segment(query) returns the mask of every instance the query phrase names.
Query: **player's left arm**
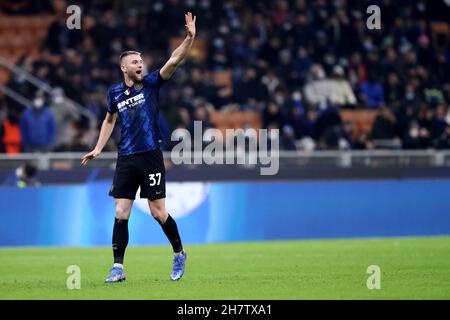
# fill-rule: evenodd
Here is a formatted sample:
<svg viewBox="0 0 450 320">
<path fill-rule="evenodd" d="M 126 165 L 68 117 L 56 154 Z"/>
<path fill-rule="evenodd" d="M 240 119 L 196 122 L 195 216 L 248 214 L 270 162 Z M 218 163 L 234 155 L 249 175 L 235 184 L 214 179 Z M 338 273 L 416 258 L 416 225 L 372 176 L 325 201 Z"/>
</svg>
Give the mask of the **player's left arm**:
<svg viewBox="0 0 450 320">
<path fill-rule="evenodd" d="M 185 16 L 185 26 L 187 34 L 186 37 L 179 47 L 176 48 L 171 55 L 171 56 L 164 66 L 160 70 L 160 74 L 163 80 L 167 80 L 171 77 L 177 68 L 180 63 L 184 60 L 192 46 L 195 37 L 196 31 L 195 23 L 196 21 L 196 17 L 192 16 L 192 12 L 188 12 Z"/>
</svg>

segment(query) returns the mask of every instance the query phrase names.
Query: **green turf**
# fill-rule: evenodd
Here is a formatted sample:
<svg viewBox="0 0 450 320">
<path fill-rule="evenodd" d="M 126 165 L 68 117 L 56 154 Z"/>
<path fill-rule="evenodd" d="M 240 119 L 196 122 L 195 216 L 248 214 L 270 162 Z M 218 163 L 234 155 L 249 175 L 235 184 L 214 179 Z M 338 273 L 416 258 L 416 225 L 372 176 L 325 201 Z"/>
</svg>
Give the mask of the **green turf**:
<svg viewBox="0 0 450 320">
<path fill-rule="evenodd" d="M 187 246 L 188 258 L 185 276 L 178 282 L 170 282 L 171 257 L 169 246 L 128 247 L 125 264 L 128 279 L 125 283 L 105 284 L 104 280 L 111 265 L 111 248 L 36 248 L 0 249 L 0 299 L 7 299 L 450 299 L 450 237 L 429 238 L 403 238 L 309 241 L 292 241 L 194 245 Z M 69 265 L 78 265 L 81 269 L 81 290 L 68 290 L 66 286 L 66 270 Z M 369 276 L 366 272 L 369 265 L 378 265 L 381 269 L 381 290 L 367 290 L 366 281 Z"/>
</svg>

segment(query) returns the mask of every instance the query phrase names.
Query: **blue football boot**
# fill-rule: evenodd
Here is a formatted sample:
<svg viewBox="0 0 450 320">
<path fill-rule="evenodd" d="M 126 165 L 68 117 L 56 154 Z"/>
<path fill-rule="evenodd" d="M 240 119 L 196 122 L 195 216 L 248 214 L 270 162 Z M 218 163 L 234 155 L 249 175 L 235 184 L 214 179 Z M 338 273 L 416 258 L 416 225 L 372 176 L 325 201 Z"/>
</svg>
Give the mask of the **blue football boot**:
<svg viewBox="0 0 450 320">
<path fill-rule="evenodd" d="M 173 270 L 171 274 L 171 278 L 174 282 L 175 281 L 179 280 L 183 276 L 185 268 L 185 264 L 187 256 L 186 252 L 184 250 L 181 255 L 175 255 L 173 261 Z"/>
<path fill-rule="evenodd" d="M 106 280 L 107 283 L 120 282 L 126 280 L 126 276 L 123 270 L 123 268 L 116 267 L 112 267 L 114 268 L 111 268 L 109 277 Z"/>
</svg>

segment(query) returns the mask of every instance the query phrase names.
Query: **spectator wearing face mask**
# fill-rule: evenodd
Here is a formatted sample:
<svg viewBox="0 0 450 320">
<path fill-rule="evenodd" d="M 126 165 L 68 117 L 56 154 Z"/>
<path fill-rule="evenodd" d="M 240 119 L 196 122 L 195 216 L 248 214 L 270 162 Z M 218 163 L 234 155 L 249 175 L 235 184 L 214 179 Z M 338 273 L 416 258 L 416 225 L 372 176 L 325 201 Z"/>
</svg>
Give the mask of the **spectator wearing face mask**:
<svg viewBox="0 0 450 320">
<path fill-rule="evenodd" d="M 8 175 L 3 184 L 5 186 L 22 188 L 29 187 L 39 187 L 43 184 L 36 178 L 38 172 L 38 168 L 34 164 L 26 162 L 22 164 L 14 170 L 14 174 Z"/>
<path fill-rule="evenodd" d="M 56 146 L 54 150 L 57 151 L 61 150 L 63 146 L 67 146 L 79 134 L 76 123 L 78 122 L 80 117 L 75 108 L 70 108 L 69 104 L 64 97 L 64 93 L 62 89 L 58 87 L 53 90 L 51 94 L 51 98 L 49 102 L 50 110 L 53 115 L 56 125 L 55 141 L 54 144 Z"/>
<path fill-rule="evenodd" d="M 306 102 L 313 107 L 318 107 L 322 109 L 326 108 L 329 98 L 329 94 L 330 90 L 329 83 L 328 79 L 323 68 L 320 64 L 316 64 L 311 67 L 310 72 L 310 80 L 306 84 L 304 88 L 304 94 Z"/>
<path fill-rule="evenodd" d="M 44 94 L 38 93 L 34 99 L 31 107 L 24 111 L 20 119 L 20 127 L 24 149 L 25 152 L 36 152 L 34 151 L 46 152 L 50 150 L 55 140 L 56 125 L 55 123 L 54 116 L 50 108 L 47 107 L 46 98 Z"/>
<path fill-rule="evenodd" d="M 14 186 L 21 188 L 30 187 L 37 187 L 41 186 L 41 185 L 40 181 L 36 179 L 37 171 L 38 173 L 37 167 L 30 163 L 27 163 L 23 164 L 15 170 L 15 173 Z"/>
<path fill-rule="evenodd" d="M 378 79 L 373 70 L 368 73 L 368 79 L 362 83 L 361 88 L 361 100 L 365 102 L 366 107 L 371 108 L 379 108 L 384 102 L 384 91 L 381 83 Z"/>
<path fill-rule="evenodd" d="M 333 69 L 332 78 L 329 80 L 330 84 L 330 92 L 329 90 L 330 98 L 330 102 L 334 105 L 338 107 L 347 108 L 355 108 L 357 103 L 356 97 L 351 86 L 349 81 L 345 77 L 344 69 L 341 66 L 337 65 Z"/>
</svg>

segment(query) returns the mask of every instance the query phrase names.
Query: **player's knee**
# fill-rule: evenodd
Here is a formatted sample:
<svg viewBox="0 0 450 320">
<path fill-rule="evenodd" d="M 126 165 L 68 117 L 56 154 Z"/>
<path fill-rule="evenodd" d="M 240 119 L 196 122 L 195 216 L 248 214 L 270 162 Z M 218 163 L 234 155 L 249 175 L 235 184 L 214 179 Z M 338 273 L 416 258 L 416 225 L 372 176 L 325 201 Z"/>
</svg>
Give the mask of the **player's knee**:
<svg viewBox="0 0 450 320">
<path fill-rule="evenodd" d="M 151 213 L 154 219 L 155 218 L 158 222 L 162 223 L 164 222 L 167 214 L 163 208 L 159 207 L 155 207 L 151 209 Z"/>
<path fill-rule="evenodd" d="M 126 220 L 129 218 L 129 210 L 126 208 L 122 206 L 116 206 L 115 211 L 115 216 L 117 219 L 121 219 Z"/>
</svg>

